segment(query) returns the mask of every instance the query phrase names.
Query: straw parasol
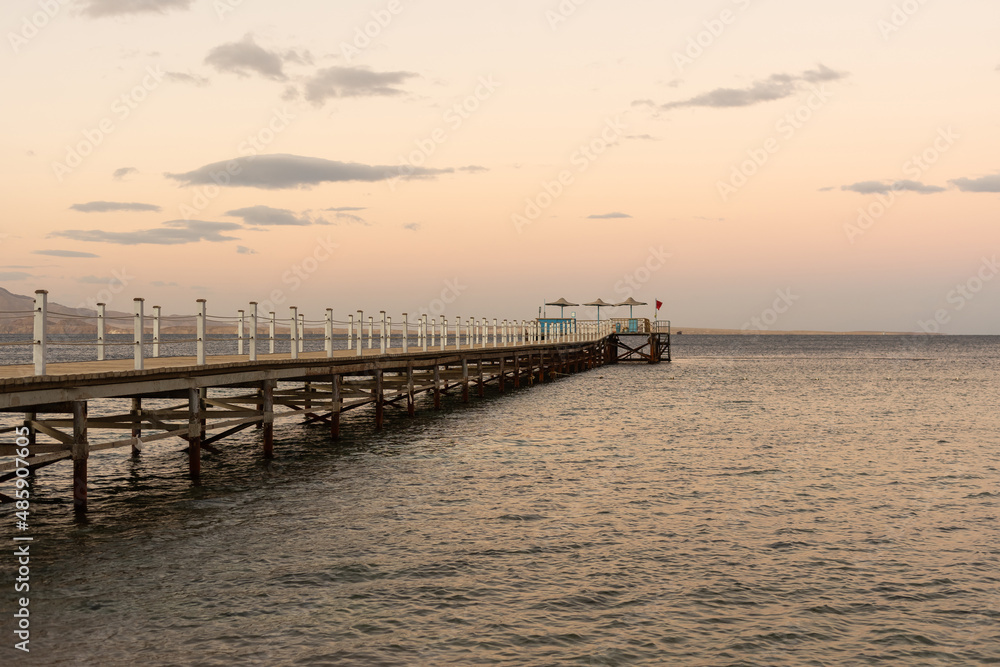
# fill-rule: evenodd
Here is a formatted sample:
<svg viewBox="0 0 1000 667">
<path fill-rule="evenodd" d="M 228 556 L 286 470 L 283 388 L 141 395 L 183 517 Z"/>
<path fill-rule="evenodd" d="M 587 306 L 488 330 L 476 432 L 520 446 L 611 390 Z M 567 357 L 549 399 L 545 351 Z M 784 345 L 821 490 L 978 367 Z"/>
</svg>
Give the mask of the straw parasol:
<svg viewBox="0 0 1000 667">
<path fill-rule="evenodd" d="M 545 304 L 547 306 L 557 306 L 561 308 L 560 314 L 560 318 L 563 318 L 563 309 L 566 307 L 575 307 L 581 305 L 574 303 L 568 302 L 565 298 L 561 298 L 554 302 L 550 302 Z"/>
<path fill-rule="evenodd" d="M 644 306 L 649 304 L 636 301 L 634 298 L 630 297 L 625 301 L 615 305 L 620 306 L 629 306 L 630 310 L 630 319 L 634 318 L 632 310 L 634 306 Z"/>
<path fill-rule="evenodd" d="M 590 306 L 597 307 L 598 316 L 597 317 L 597 321 L 600 322 L 600 307 L 613 307 L 615 304 L 608 303 L 599 298 L 594 301 L 589 303 L 583 304 L 585 306 Z"/>
</svg>

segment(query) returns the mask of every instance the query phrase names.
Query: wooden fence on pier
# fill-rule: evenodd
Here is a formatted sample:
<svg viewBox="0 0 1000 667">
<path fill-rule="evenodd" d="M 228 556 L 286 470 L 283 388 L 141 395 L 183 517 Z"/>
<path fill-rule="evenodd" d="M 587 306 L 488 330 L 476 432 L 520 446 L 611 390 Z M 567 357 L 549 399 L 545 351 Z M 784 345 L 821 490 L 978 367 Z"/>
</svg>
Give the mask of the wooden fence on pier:
<svg viewBox="0 0 1000 667">
<path fill-rule="evenodd" d="M 322 350 L 306 350 L 308 322 L 293 308 L 287 321 L 287 352 L 274 352 L 279 324 L 271 313 L 264 338 L 251 303 L 248 331 L 243 329 L 245 313 L 237 316 L 236 354 L 208 355 L 209 322 L 203 300 L 195 317 L 196 331 L 193 356 L 160 357 L 167 340 L 159 336 L 160 324 L 154 321 L 153 339 L 149 341 L 141 299 L 136 301 L 132 359 L 108 359 L 106 323 L 98 318 L 95 340 L 73 340 L 79 358 L 79 345 L 94 346 L 96 360 L 51 362 L 50 348 L 67 344 L 50 340 L 45 292 L 38 292 L 33 313 L 34 335 L 31 341 L 12 343 L 32 346 L 33 364 L 0 366 L 0 412 L 24 414 L 22 425 L 0 428 L 13 442 L 0 445 L 0 483 L 12 483 L 58 461 L 73 460 L 73 505 L 82 512 L 87 508 L 87 464 L 91 453 L 126 447 L 137 457 L 148 443 L 177 438 L 187 445 L 188 472 L 195 483 L 200 479 L 202 451 L 217 452 L 222 440 L 252 427 L 261 430 L 262 456 L 274 457 L 274 422 L 289 418 L 327 426 L 333 441 L 341 436 L 341 415 L 367 406 L 373 412 L 376 430 L 383 428 L 387 409 L 415 415 L 420 397 L 439 410 L 444 396 L 454 395 L 464 402 L 492 387 L 499 391 L 555 380 L 560 376 L 622 361 L 670 361 L 669 323 L 652 323 L 644 334 L 616 334 L 612 322 L 582 322 L 570 332 L 543 331 L 537 322 L 437 318 L 434 322 L 425 316 L 410 324 L 405 314 L 395 329 L 385 313 L 370 319 L 365 333 L 363 312 L 345 322 L 336 322 L 330 309 L 322 323 Z M 93 410 L 91 403 L 128 399 L 129 410 L 106 416 L 107 409 Z M 91 442 L 94 432 L 116 434 L 101 442 Z M 0 493 L 0 501 L 11 502 L 11 496 Z"/>
</svg>

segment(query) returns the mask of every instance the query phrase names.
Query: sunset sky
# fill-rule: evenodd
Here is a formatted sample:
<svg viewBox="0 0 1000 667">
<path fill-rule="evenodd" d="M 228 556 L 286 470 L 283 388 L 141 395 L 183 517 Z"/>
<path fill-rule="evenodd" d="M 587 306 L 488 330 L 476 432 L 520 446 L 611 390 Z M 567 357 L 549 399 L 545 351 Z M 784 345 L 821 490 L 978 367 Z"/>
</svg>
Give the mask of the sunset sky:
<svg viewBox="0 0 1000 667">
<path fill-rule="evenodd" d="M 46 288 L 52 301 L 75 307 L 103 300 L 124 311 L 137 296 L 172 313 L 193 313 L 196 298 L 207 298 L 210 313 L 231 315 L 254 299 L 286 315 L 291 304 L 317 320 L 331 306 L 340 320 L 355 310 L 531 318 L 545 299 L 665 302 L 661 317 L 690 327 L 915 331 L 1000 334 L 1000 4 L 986 0 L 844 0 L 835 4 L 782 0 L 503 0 L 347 0 L 6 0 L 2 27 L 5 34 L 0 175 L 5 183 L 0 230 L 0 286 L 22 295 Z"/>
</svg>

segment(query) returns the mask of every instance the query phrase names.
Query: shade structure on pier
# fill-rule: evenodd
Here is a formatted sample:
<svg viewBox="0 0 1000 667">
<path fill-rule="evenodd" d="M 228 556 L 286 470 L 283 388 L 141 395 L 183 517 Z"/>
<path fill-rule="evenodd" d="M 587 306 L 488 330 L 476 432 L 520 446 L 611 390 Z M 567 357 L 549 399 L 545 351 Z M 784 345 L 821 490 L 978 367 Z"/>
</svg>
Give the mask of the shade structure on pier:
<svg viewBox="0 0 1000 667">
<path fill-rule="evenodd" d="M 626 301 L 616 304 L 618 306 L 629 306 L 630 310 L 630 319 L 634 318 L 633 317 L 633 312 L 632 310 L 634 306 L 644 306 L 649 304 L 643 302 L 639 302 L 630 296 Z"/>
<path fill-rule="evenodd" d="M 560 314 L 560 318 L 564 317 L 563 316 L 563 309 L 566 307 L 575 307 L 581 305 L 574 303 L 568 302 L 565 298 L 561 298 L 556 301 L 547 303 L 544 305 L 551 306 L 557 306 L 561 308 Z"/>
<path fill-rule="evenodd" d="M 600 307 L 613 307 L 615 304 L 608 303 L 599 298 L 589 303 L 584 304 L 582 305 L 596 307 L 598 312 L 597 319 L 600 323 Z"/>
</svg>

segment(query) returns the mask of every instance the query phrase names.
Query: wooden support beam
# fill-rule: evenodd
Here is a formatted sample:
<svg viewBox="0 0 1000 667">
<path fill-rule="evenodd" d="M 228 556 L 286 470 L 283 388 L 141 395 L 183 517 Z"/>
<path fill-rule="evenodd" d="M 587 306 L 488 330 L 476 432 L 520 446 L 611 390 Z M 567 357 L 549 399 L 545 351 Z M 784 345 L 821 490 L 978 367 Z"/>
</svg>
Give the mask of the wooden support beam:
<svg viewBox="0 0 1000 667">
<path fill-rule="evenodd" d="M 479 397 L 485 397 L 485 383 L 483 365 L 482 358 L 477 361 L 477 375 L 478 393 Z"/>
<path fill-rule="evenodd" d="M 189 472 L 193 481 L 197 484 L 200 478 L 201 466 L 201 444 L 204 432 L 203 421 L 201 417 L 202 403 L 202 394 L 197 388 L 191 388 L 189 392 L 189 429 L 188 438 Z"/>
<path fill-rule="evenodd" d="M 332 440 L 337 441 L 340 437 L 340 422 L 343 403 L 341 392 L 341 375 L 334 374 L 332 380 L 332 407 L 330 419 L 331 436 Z"/>
<path fill-rule="evenodd" d="M 415 389 L 414 376 L 413 361 L 407 363 L 407 411 L 409 416 L 413 417 L 415 414 Z"/>
<path fill-rule="evenodd" d="M 515 351 L 514 356 L 514 387 L 518 389 L 521 385 L 521 376 L 520 357 L 519 353 Z"/>
<path fill-rule="evenodd" d="M 89 444 L 87 428 L 87 401 L 73 401 L 73 433 L 72 456 L 74 465 L 73 480 L 73 499 L 74 509 L 78 512 L 86 512 L 88 499 L 87 481 L 89 452 Z"/>
<path fill-rule="evenodd" d="M 469 377 L 468 360 L 463 358 L 462 363 L 462 400 L 465 404 L 469 402 Z"/>
<path fill-rule="evenodd" d="M 501 357 L 499 361 L 499 372 L 498 381 L 499 393 L 502 394 L 505 392 L 506 368 L 505 361 L 506 363 L 506 357 Z"/>
<path fill-rule="evenodd" d="M 261 423 L 263 424 L 263 455 L 265 459 L 272 459 L 274 455 L 274 389 L 276 383 L 272 380 L 264 380 L 261 387 L 262 395 Z"/>
<path fill-rule="evenodd" d="M 132 457 L 135 458 L 139 456 L 141 451 L 141 446 L 139 443 L 142 436 L 142 430 L 140 424 L 142 413 L 142 399 L 139 397 L 133 397 L 130 415 L 134 421 L 134 425 L 131 431 L 131 435 L 137 442 L 131 446 L 131 451 Z"/>
<path fill-rule="evenodd" d="M 433 371 L 433 383 L 434 385 L 433 392 L 434 410 L 441 410 L 441 382 L 440 367 L 435 364 Z"/>
<path fill-rule="evenodd" d="M 383 379 L 384 372 L 380 369 L 375 371 L 375 424 L 376 430 L 382 430 L 384 421 L 384 410 L 385 404 Z"/>
</svg>

